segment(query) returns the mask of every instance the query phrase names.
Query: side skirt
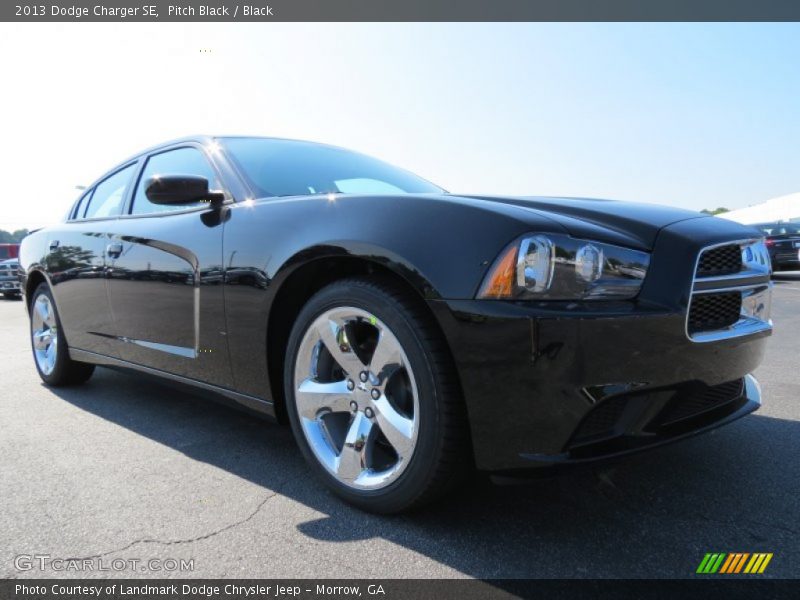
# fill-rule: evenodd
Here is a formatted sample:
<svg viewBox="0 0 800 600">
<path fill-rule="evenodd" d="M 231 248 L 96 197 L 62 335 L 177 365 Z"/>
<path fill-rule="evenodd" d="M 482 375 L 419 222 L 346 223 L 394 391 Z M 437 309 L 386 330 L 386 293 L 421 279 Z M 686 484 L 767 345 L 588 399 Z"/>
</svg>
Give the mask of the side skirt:
<svg viewBox="0 0 800 600">
<path fill-rule="evenodd" d="M 131 371 L 135 371 L 209 392 L 211 398 L 262 416 L 266 416 L 273 420 L 276 418 L 273 402 L 260 398 L 240 393 L 232 390 L 149 367 L 85 350 L 69 348 L 69 356 L 74 360 L 114 368 Z"/>
</svg>

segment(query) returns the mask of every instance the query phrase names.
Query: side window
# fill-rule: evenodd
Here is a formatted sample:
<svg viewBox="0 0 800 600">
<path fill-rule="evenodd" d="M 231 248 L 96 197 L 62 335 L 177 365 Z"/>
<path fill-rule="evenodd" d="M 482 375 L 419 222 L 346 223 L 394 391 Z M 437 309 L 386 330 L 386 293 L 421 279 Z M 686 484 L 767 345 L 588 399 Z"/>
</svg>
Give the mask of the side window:
<svg viewBox="0 0 800 600">
<path fill-rule="evenodd" d="M 96 185 L 84 215 L 85 218 L 97 218 L 118 215 L 125 198 L 125 194 L 133 174 L 135 163 L 115 173 Z"/>
<path fill-rule="evenodd" d="M 93 189 L 90 189 L 82 196 L 74 208 L 71 214 L 70 219 L 78 219 L 82 218 L 85 211 L 90 200 L 92 193 Z"/>
<path fill-rule="evenodd" d="M 202 151 L 193 147 L 186 147 L 160 153 L 149 158 L 140 176 L 131 211 L 132 214 L 147 214 L 183 210 L 192 206 L 199 206 L 204 203 L 199 202 L 194 205 L 160 205 L 151 203 L 146 196 L 145 189 L 149 179 L 156 176 L 175 175 L 191 175 L 205 177 L 209 182 L 209 189 L 218 189 L 220 185 L 217 176 Z"/>
</svg>

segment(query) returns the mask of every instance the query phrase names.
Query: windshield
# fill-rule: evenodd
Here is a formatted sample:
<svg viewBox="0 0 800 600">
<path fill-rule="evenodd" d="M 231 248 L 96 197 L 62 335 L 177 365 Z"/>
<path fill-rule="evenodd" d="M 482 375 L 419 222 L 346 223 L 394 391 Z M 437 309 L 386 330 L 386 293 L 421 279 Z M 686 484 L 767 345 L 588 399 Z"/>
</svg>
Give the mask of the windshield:
<svg viewBox="0 0 800 600">
<path fill-rule="evenodd" d="M 288 140 L 260 138 L 222 138 L 222 142 L 232 160 L 248 180 L 255 193 L 260 196 L 286 196 L 336 193 L 355 194 L 443 193 L 442 189 L 411 173 L 365 155 L 334 147 L 307 142 Z"/>
<path fill-rule="evenodd" d="M 800 223 L 779 222 L 775 223 L 765 223 L 754 225 L 759 229 L 767 236 L 774 236 L 790 234 L 791 235 L 800 234 Z"/>
</svg>

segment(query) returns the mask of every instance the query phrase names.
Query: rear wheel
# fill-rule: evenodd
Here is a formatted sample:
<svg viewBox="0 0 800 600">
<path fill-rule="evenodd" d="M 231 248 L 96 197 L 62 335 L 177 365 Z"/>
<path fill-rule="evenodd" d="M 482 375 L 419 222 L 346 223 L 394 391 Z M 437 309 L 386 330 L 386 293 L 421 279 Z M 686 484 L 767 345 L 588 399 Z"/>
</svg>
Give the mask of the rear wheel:
<svg viewBox="0 0 800 600">
<path fill-rule="evenodd" d="M 462 476 L 469 461 L 466 421 L 452 366 L 440 335 L 429 317 L 415 298 L 387 283 L 353 279 L 333 283 L 316 294 L 301 311 L 290 336 L 285 375 L 287 407 L 295 436 L 308 462 L 335 493 L 363 509 L 383 513 L 397 512 L 419 506 L 441 495 Z"/>
<path fill-rule="evenodd" d="M 91 364 L 70 360 L 67 344 L 60 326 L 60 322 L 53 298 L 48 285 L 42 282 L 36 289 L 31 300 L 30 317 L 32 350 L 36 367 L 40 377 L 47 385 L 54 386 L 73 385 L 85 382 L 93 373 L 95 366 Z"/>
</svg>

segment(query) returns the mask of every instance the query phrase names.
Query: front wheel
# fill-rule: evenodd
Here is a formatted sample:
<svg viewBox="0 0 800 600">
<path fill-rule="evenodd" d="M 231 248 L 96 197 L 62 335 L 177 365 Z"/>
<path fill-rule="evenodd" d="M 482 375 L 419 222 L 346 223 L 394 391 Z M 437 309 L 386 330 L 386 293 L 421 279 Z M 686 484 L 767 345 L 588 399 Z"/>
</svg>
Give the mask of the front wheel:
<svg viewBox="0 0 800 600">
<path fill-rule="evenodd" d="M 336 494 L 363 509 L 381 513 L 393 513 L 413 508 L 439 497 L 461 478 L 469 463 L 466 420 L 453 366 L 440 335 L 421 301 L 389 283 L 354 278 L 331 284 L 316 294 L 301 311 L 290 334 L 284 380 L 288 412 L 296 440 L 313 469 Z"/>
<path fill-rule="evenodd" d="M 36 288 L 31 301 L 30 312 L 31 342 L 35 365 L 41 379 L 48 385 L 56 387 L 84 383 L 94 372 L 95 365 L 71 360 L 66 342 L 52 295 L 47 284 L 43 283 Z"/>
</svg>

